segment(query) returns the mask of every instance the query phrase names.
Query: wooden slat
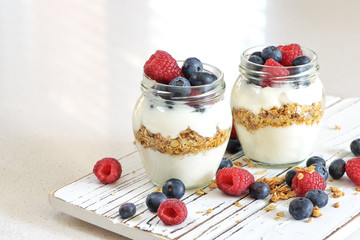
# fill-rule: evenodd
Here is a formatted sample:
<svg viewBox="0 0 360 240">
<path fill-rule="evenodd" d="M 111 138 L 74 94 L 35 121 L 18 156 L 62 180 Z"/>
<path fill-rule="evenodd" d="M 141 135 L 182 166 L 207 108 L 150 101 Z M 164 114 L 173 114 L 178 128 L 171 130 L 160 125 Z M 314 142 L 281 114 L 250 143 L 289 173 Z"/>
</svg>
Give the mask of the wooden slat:
<svg viewBox="0 0 360 240">
<path fill-rule="evenodd" d="M 360 195 L 355 195 L 355 186 L 346 176 L 339 180 L 328 182 L 328 186 L 338 186 L 347 195 L 338 199 L 332 198 L 329 188 L 325 189 L 330 195 L 328 205 L 321 209 L 323 216 L 315 219 L 310 223 L 294 220 L 287 211 L 291 199 L 275 203 L 276 210 L 267 212 L 263 209 L 269 205 L 269 197 L 264 200 L 254 200 L 245 193 L 238 197 L 234 197 L 226 195 L 217 189 L 204 188 L 205 194 L 200 196 L 196 194 L 194 190 L 188 190 L 182 199 L 186 204 L 189 213 L 185 222 L 176 226 L 165 226 L 155 214 L 148 211 L 144 202 L 147 195 L 157 189 L 146 176 L 137 151 L 120 159 L 123 169 L 123 175 L 116 183 L 105 185 L 100 183 L 92 173 L 85 176 L 57 190 L 50 194 L 50 203 L 56 208 L 76 217 L 131 238 L 140 239 L 240 239 L 288 239 L 290 235 L 295 239 L 321 239 L 329 236 L 355 217 L 360 214 Z M 351 141 L 360 137 L 360 99 L 356 98 L 346 99 L 335 97 L 326 97 L 326 109 L 320 133 L 311 155 L 319 155 L 326 159 L 328 166 L 332 160 L 340 158 L 347 160 L 354 157 L 349 147 Z M 121 204 L 127 202 L 133 202 L 137 207 L 137 213 L 133 218 L 123 220 L 119 216 L 118 209 Z M 249 168 L 243 160 L 244 155 L 242 152 L 229 157 L 234 161 L 240 161 L 247 170 L 254 174 L 265 169 L 262 168 Z M 257 178 L 262 177 L 283 176 L 288 169 L 269 169 L 266 173 L 259 175 L 253 175 Z M 274 219 L 279 211 L 285 212 L 285 216 L 278 221 Z M 335 202 L 340 202 L 341 206 L 339 209 L 332 207 Z M 238 207 L 233 203 L 238 202 L 242 203 L 243 207 Z M 334 126 L 340 126 L 342 130 L 336 130 Z M 213 209 L 212 213 L 205 213 L 209 209 Z"/>
</svg>

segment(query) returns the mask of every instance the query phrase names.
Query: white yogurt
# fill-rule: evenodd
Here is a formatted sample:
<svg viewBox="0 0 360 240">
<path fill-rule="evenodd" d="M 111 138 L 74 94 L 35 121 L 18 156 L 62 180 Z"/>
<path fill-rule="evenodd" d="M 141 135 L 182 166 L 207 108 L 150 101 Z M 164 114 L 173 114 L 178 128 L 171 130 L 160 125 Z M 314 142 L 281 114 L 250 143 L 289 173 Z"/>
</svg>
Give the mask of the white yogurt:
<svg viewBox="0 0 360 240">
<path fill-rule="evenodd" d="M 202 187 L 210 182 L 213 178 L 220 163 L 227 146 L 227 141 L 216 148 L 205 151 L 195 154 L 177 155 L 177 156 L 160 153 L 149 148 L 145 148 L 137 141 L 137 145 L 146 173 L 153 183 L 159 186 L 163 185 L 165 181 L 171 178 L 177 178 L 181 180 L 187 188 L 197 188 Z"/>
<path fill-rule="evenodd" d="M 306 87 L 294 88 L 290 87 L 288 84 L 283 87 L 276 88 L 268 87 L 262 88 L 258 86 L 251 84 L 242 83 L 241 87 L 234 87 L 232 92 L 231 99 L 231 104 L 232 108 L 244 108 L 250 111 L 255 114 L 260 113 L 261 108 L 269 109 L 273 106 L 280 107 L 285 104 L 296 103 L 303 105 L 311 105 L 312 103 L 321 101 L 323 97 L 323 87 L 322 83 L 319 78 L 316 78 L 313 83 Z"/>
<path fill-rule="evenodd" d="M 151 133 L 159 133 L 164 137 L 175 138 L 179 136 L 179 133 L 189 128 L 196 132 L 203 137 L 213 137 L 217 132 L 217 127 L 221 129 L 228 129 L 231 124 L 231 110 L 229 106 L 229 103 L 223 100 L 213 104 L 206 105 L 203 112 L 196 112 L 196 108 L 190 106 L 186 104 L 179 104 L 173 101 L 174 105 L 167 104 L 159 97 L 149 98 L 143 97 L 139 99 L 133 114 L 133 128 L 135 132 L 140 129 L 141 125 L 144 125 Z M 156 104 L 153 103 L 154 98 L 157 98 Z"/>
<path fill-rule="evenodd" d="M 243 126 L 235 122 L 235 126 L 237 133 L 245 154 L 252 159 L 263 163 L 276 164 L 287 164 L 299 162 L 306 158 L 312 147 L 318 133 L 318 125 L 314 124 L 310 126 L 304 124 L 300 125 L 293 125 L 285 127 L 274 127 L 268 126 L 250 132 Z M 289 86 L 281 88 L 276 88 L 268 87 L 262 88 L 252 84 L 248 84 L 244 81 L 236 83 L 233 89 L 231 100 L 231 104 L 232 108 L 244 108 L 255 114 L 259 114 L 262 109 L 271 109 L 273 106 L 280 107 L 285 104 L 297 103 L 301 105 L 310 105 L 313 103 L 323 101 L 323 85 L 318 77 L 309 86 L 297 88 L 292 88 Z"/>
</svg>

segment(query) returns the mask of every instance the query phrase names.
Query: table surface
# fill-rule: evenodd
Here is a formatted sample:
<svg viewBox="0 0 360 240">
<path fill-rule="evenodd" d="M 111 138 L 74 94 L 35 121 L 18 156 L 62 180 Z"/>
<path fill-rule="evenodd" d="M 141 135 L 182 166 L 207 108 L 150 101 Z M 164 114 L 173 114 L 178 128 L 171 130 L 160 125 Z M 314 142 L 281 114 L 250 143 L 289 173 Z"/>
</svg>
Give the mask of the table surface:
<svg viewBox="0 0 360 240">
<path fill-rule="evenodd" d="M 142 77 L 142 67 L 147 58 L 158 49 L 166 50 L 179 60 L 194 56 L 223 70 L 228 88 L 227 97 L 237 76 L 240 52 L 253 45 L 297 42 L 314 50 L 319 56 L 321 78 L 325 86 L 326 94 L 344 98 L 359 97 L 360 82 L 357 77 L 357 66 L 359 62 L 360 48 L 356 47 L 360 39 L 360 2 L 353 0 L 345 2 L 320 0 L 315 2 L 308 0 L 299 3 L 287 1 L 247 1 L 243 0 L 213 1 L 191 1 L 187 0 L 175 2 L 162 0 L 136 1 L 87 1 L 83 0 L 47 1 L 42 0 L 24 1 L 12 1 L 0 0 L 0 148 L 1 174 L 0 235 L 10 239 L 126 239 L 116 234 L 72 217 L 54 209 L 48 204 L 48 194 L 55 189 L 89 173 L 97 160 L 109 156 L 118 158 L 134 151 L 131 121 L 131 114 L 136 100 L 140 94 L 139 84 Z M 360 230 L 351 226 L 346 238 L 355 239 Z M 360 113 L 356 112 L 352 117 L 360 119 Z"/>
</svg>

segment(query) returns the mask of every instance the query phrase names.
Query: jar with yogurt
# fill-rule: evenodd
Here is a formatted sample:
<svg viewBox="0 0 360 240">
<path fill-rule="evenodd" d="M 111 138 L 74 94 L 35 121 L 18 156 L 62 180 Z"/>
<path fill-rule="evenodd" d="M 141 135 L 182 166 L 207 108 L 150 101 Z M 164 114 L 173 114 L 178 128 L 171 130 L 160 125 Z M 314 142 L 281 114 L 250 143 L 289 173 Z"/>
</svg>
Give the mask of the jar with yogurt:
<svg viewBox="0 0 360 240">
<path fill-rule="evenodd" d="M 214 74 L 217 78 L 214 82 L 205 85 L 182 87 L 182 89 L 191 92 L 188 96 L 180 96 L 172 94 L 177 91 L 178 86 L 172 86 L 156 82 L 144 74 L 141 84 L 142 93 L 135 106 L 133 113 L 133 129 L 136 143 L 146 174 L 155 185 L 162 186 L 169 178 L 178 178 L 184 183 L 186 188 L 197 188 L 209 184 L 214 177 L 225 152 L 230 135 L 232 122 L 230 103 L 224 100 L 225 84 L 222 71 L 212 65 L 204 64 L 204 71 Z M 181 65 L 182 61 L 177 63 Z"/>
<path fill-rule="evenodd" d="M 318 76 L 319 67 L 317 56 L 311 49 L 301 48 L 303 55 L 309 57 L 309 62 L 303 65 L 282 67 L 262 65 L 249 61 L 249 56 L 256 52 L 261 52 L 264 46 L 247 49 L 241 56 L 241 61 L 239 69 L 240 74 L 233 87 L 231 95 L 231 105 L 235 128 L 246 156 L 260 165 L 278 167 L 293 166 L 307 158 L 313 146 L 319 131 L 319 126 L 324 110 L 324 97 L 323 86 Z M 281 76 L 272 73 L 284 70 L 288 73 Z"/>
</svg>

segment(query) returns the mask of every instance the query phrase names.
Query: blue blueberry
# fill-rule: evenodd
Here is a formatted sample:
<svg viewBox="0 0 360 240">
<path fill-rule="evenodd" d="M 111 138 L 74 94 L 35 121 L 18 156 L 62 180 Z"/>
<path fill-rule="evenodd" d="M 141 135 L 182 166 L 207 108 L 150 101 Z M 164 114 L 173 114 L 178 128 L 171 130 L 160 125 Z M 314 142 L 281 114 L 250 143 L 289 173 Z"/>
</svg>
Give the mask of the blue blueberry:
<svg viewBox="0 0 360 240">
<path fill-rule="evenodd" d="M 166 107 L 170 109 L 174 109 L 173 108 L 175 104 L 173 101 L 165 101 Z"/>
<path fill-rule="evenodd" d="M 261 57 L 261 51 L 255 51 L 257 52 L 253 52 L 250 56 L 250 57 L 255 55 L 256 56 Z"/>
<path fill-rule="evenodd" d="M 296 57 L 292 62 L 292 66 L 294 66 L 294 68 L 290 68 L 289 70 L 291 74 L 291 75 L 295 75 L 304 72 L 312 67 L 311 65 L 301 66 L 311 62 L 309 61 L 312 61 L 306 56 L 298 56 L 300 57 Z M 301 86 L 308 86 L 310 83 L 311 82 L 307 80 L 303 80 L 301 81 L 297 81 L 297 83 L 299 84 L 299 88 Z"/>
<path fill-rule="evenodd" d="M 163 186 L 162 191 L 168 198 L 174 198 L 181 199 L 181 198 L 185 193 L 185 186 L 183 182 L 180 179 L 172 178 L 168 180 L 167 180 Z"/>
<path fill-rule="evenodd" d="M 295 58 L 294 58 L 292 62 L 292 66 L 304 65 L 310 62 L 311 60 L 306 56 L 299 56 Z"/>
<path fill-rule="evenodd" d="M 328 176 L 328 172 L 325 166 L 319 163 L 314 163 L 316 164 L 312 164 L 312 166 L 315 166 L 315 171 L 325 179 L 323 180 L 327 180 Z"/>
<path fill-rule="evenodd" d="M 136 212 L 136 206 L 132 203 L 125 203 L 121 205 L 119 209 L 119 213 L 121 218 L 125 219 L 133 216 Z"/>
<path fill-rule="evenodd" d="M 221 162 L 217 171 L 223 168 L 228 167 L 232 167 L 233 165 L 232 161 L 230 159 L 223 157 L 225 158 L 222 158 Z"/>
<path fill-rule="evenodd" d="M 338 160 L 334 160 L 329 166 L 329 172 L 330 176 L 334 179 L 339 179 L 344 175 L 345 171 L 345 166 L 346 162 L 342 159 L 336 159 Z"/>
<path fill-rule="evenodd" d="M 171 92 L 171 96 L 174 97 L 182 97 L 190 95 L 191 91 L 190 85 L 191 87 L 191 85 L 188 79 L 181 77 L 177 77 L 173 79 L 172 79 L 169 84 L 169 91 Z"/>
<path fill-rule="evenodd" d="M 239 140 L 237 139 L 239 138 L 230 138 L 227 146 L 227 149 L 226 149 L 228 153 L 233 154 L 238 152 L 242 150 L 242 147 Z"/>
<path fill-rule="evenodd" d="M 185 77 L 189 79 L 193 73 L 198 72 L 202 72 L 203 70 L 203 65 L 200 60 L 194 57 L 192 57 L 187 59 L 186 59 L 184 63 L 183 64 L 182 68 L 182 72 Z"/>
<path fill-rule="evenodd" d="M 250 185 L 249 190 L 250 196 L 255 199 L 263 199 L 268 196 L 270 192 L 270 188 L 269 185 L 264 182 L 255 182 Z"/>
<path fill-rule="evenodd" d="M 277 47 L 273 46 L 269 46 L 265 48 L 264 48 L 261 53 L 261 56 L 264 61 L 269 60 L 267 59 L 273 58 L 275 61 L 280 62 L 282 59 L 282 52 Z"/>
<path fill-rule="evenodd" d="M 326 162 L 322 157 L 318 156 L 313 156 L 311 157 L 307 160 L 306 165 L 308 167 L 316 163 L 322 164 L 322 165 L 326 166 Z"/>
<path fill-rule="evenodd" d="M 146 205 L 151 212 L 157 212 L 158 209 L 161 203 L 167 199 L 166 195 L 164 193 L 160 192 L 152 192 L 147 196 L 146 201 L 145 200 Z"/>
<path fill-rule="evenodd" d="M 256 55 L 251 55 L 248 60 L 251 62 L 261 65 L 265 64 L 264 63 L 264 60 L 260 57 Z"/>
<path fill-rule="evenodd" d="M 292 216 L 294 218 L 297 220 L 301 220 L 307 218 L 312 214 L 314 206 L 310 199 L 303 197 L 299 197 L 301 198 L 296 198 L 290 202 L 289 208 L 289 212 Z"/>
<path fill-rule="evenodd" d="M 205 85 L 210 84 L 216 80 L 217 80 L 217 77 L 213 74 L 206 72 L 195 72 L 194 75 L 193 73 L 189 79 L 189 80 L 192 86 L 194 86 Z"/>
<path fill-rule="evenodd" d="M 309 199 L 313 204 L 315 206 L 319 206 L 317 207 L 321 208 L 327 205 L 328 201 L 328 196 L 325 192 L 321 190 L 316 189 L 314 190 L 309 190 L 305 195 L 305 197 Z"/>
<path fill-rule="evenodd" d="M 350 148 L 352 152 L 355 156 L 360 156 L 360 139 L 356 139 L 352 141 L 350 145 Z"/>
<path fill-rule="evenodd" d="M 292 181 L 294 176 L 296 175 L 297 171 L 293 170 L 289 170 L 286 174 L 285 177 L 285 181 L 290 188 L 292 185 Z"/>
</svg>

